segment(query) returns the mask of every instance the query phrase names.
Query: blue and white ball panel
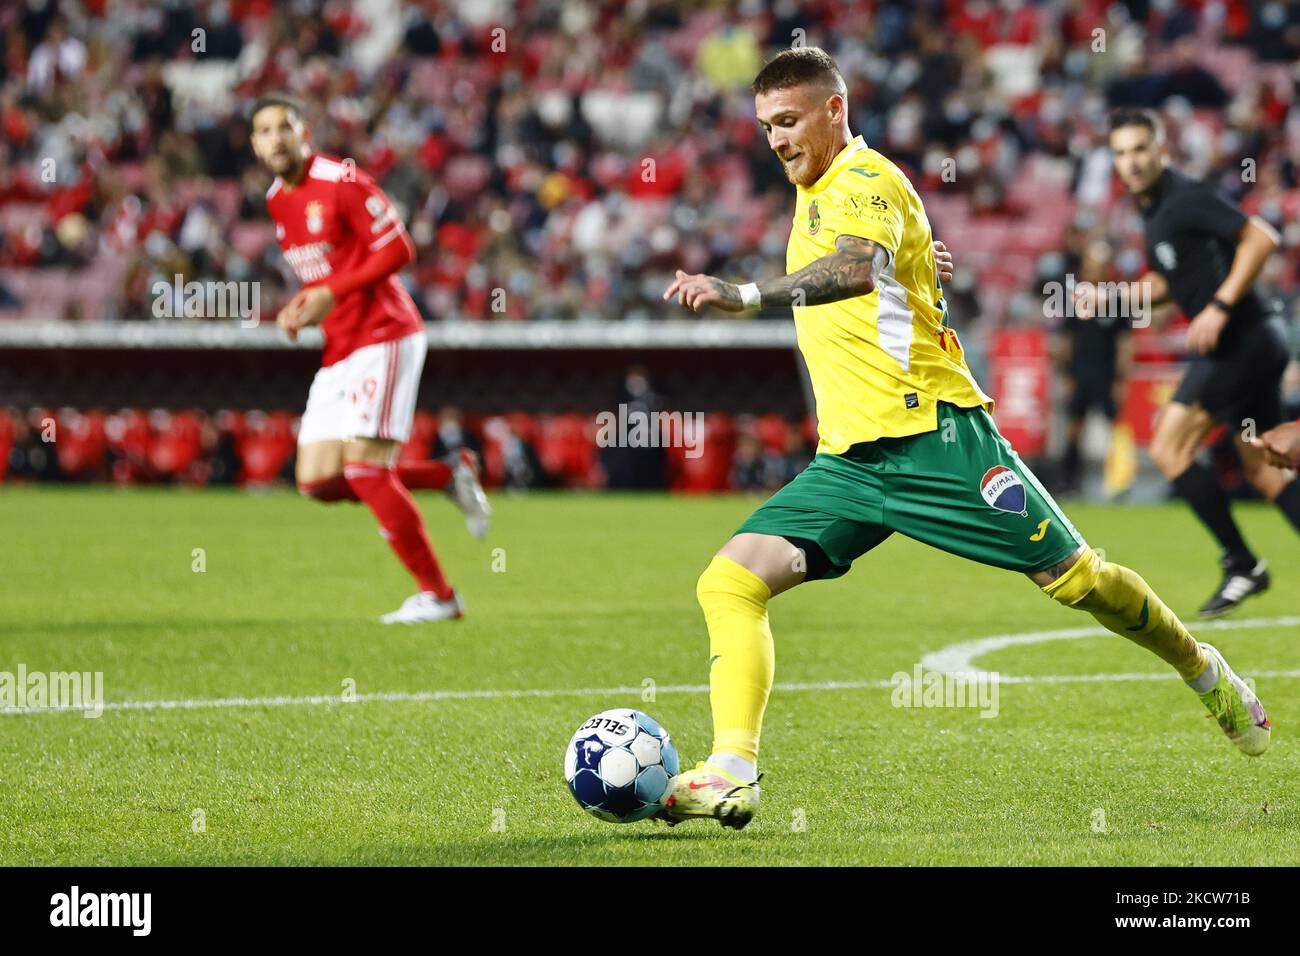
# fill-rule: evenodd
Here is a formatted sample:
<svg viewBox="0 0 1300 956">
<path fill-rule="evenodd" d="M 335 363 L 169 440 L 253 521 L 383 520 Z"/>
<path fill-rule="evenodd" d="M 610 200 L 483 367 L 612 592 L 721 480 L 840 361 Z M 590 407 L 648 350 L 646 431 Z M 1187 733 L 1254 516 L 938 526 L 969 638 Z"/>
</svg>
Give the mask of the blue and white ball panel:
<svg viewBox="0 0 1300 956">
<path fill-rule="evenodd" d="M 602 820 L 626 823 L 648 818 L 661 808 L 679 767 L 676 751 L 666 730 L 654 719 L 638 711 L 620 708 L 604 711 L 585 721 L 571 739 L 565 755 L 564 768 L 566 780 L 575 798 L 584 809 Z"/>
<path fill-rule="evenodd" d="M 646 803 L 638 797 L 634 785 L 630 785 L 616 789 L 607 787 L 606 795 L 603 808 L 614 814 L 623 822 L 631 822 L 642 819 L 649 814 L 643 813 L 647 808 Z M 651 813 L 656 811 L 657 807 L 649 807 Z"/>
<path fill-rule="evenodd" d="M 624 788 L 632 785 L 640 768 L 634 755 L 623 746 L 607 750 L 601 759 L 598 772 L 609 790 Z"/>
<path fill-rule="evenodd" d="M 594 735 L 608 746 L 616 746 L 631 741 L 637 731 L 636 712 L 629 709 L 611 709 L 595 715 L 587 720 L 579 729 L 575 736 Z"/>
<path fill-rule="evenodd" d="M 667 732 L 655 719 L 644 713 L 639 711 L 633 711 L 634 717 L 641 729 L 657 737 L 667 737 Z"/>
<path fill-rule="evenodd" d="M 577 766 L 578 760 L 576 747 L 572 739 L 567 746 L 565 751 L 564 762 L 564 776 L 566 781 L 572 781 L 577 771 Z"/>
<path fill-rule="evenodd" d="M 640 732 L 628 747 L 641 767 L 646 767 L 661 763 L 661 746 L 660 739 L 651 733 Z"/>
<path fill-rule="evenodd" d="M 662 766 L 652 766 L 642 770 L 635 781 L 635 790 L 638 797 L 645 803 L 661 806 L 668 794 L 671 778 Z"/>
<path fill-rule="evenodd" d="M 670 778 L 676 776 L 680 771 L 680 762 L 674 744 L 666 733 L 661 742 L 661 762 L 664 769 Z"/>
<path fill-rule="evenodd" d="M 566 758 L 566 770 L 571 758 L 574 770 L 584 768 L 596 770 L 603 756 L 610 748 L 594 734 L 589 733 L 585 736 L 576 736 L 570 743 Z"/>
<path fill-rule="evenodd" d="M 606 790 L 604 783 L 596 772 L 592 770 L 582 769 L 569 781 L 571 791 L 580 804 L 589 809 L 600 807 L 605 802 Z"/>
</svg>

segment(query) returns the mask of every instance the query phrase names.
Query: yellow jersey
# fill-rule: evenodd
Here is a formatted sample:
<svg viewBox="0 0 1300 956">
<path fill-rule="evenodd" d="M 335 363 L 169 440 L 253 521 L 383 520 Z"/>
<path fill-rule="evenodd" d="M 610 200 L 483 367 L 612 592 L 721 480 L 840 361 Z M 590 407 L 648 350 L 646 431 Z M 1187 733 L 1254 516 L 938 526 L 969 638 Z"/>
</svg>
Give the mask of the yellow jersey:
<svg viewBox="0 0 1300 956">
<path fill-rule="evenodd" d="M 962 408 L 982 405 L 992 412 L 993 403 L 974 380 L 954 331 L 946 327 L 947 313 L 933 252 L 931 229 L 920 198 L 901 170 L 858 137 L 841 151 L 818 181 L 808 188 L 798 187 L 795 215 L 787 249 L 787 273 L 793 273 L 835 250 L 836 239 L 844 234 L 872 241 L 889 253 L 888 263 L 876 273 L 876 288 L 868 294 L 819 305 L 793 308 L 799 350 L 807 363 L 815 396 L 821 453 L 843 454 L 852 444 L 937 430 L 937 404 L 941 400 Z"/>
</svg>

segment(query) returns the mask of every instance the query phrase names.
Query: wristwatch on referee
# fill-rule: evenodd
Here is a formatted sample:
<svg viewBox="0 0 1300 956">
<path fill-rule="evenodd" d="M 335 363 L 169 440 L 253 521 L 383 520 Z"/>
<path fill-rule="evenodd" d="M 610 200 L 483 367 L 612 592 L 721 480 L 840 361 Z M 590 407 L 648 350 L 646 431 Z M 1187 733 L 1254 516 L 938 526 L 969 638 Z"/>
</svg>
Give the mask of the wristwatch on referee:
<svg viewBox="0 0 1300 956">
<path fill-rule="evenodd" d="M 1230 314 L 1232 310 L 1233 306 L 1232 306 L 1216 295 L 1212 300 L 1212 304 L 1213 304 L 1221 309 L 1226 313 Z"/>
</svg>

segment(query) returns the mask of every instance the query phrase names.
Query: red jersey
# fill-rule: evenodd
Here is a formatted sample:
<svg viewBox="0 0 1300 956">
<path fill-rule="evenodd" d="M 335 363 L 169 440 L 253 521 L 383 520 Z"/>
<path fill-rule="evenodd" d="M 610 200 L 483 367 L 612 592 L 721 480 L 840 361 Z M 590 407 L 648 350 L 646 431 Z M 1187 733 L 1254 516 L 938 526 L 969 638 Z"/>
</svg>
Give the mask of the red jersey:
<svg viewBox="0 0 1300 956">
<path fill-rule="evenodd" d="M 371 177 L 352 164 L 314 153 L 306 159 L 306 175 L 298 185 L 290 188 L 277 177 L 267 193 L 267 208 L 276 225 L 276 236 L 285 258 L 304 286 L 327 284 L 331 278 L 357 269 L 366 259 L 393 242 L 408 242 L 402 221 L 389 200 Z M 333 365 L 361 347 L 402 338 L 424 328 L 417 309 L 395 272 L 375 282 L 340 296 L 321 324 L 326 339 L 321 365 Z"/>
</svg>

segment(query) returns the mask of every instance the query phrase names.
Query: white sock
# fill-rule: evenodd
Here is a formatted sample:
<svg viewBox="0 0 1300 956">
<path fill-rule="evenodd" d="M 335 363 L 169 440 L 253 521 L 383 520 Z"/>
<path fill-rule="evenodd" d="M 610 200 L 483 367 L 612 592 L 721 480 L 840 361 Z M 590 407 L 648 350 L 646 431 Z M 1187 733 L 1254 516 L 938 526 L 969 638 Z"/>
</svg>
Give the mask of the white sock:
<svg viewBox="0 0 1300 956">
<path fill-rule="evenodd" d="M 757 778 L 756 764 L 738 755 L 729 753 L 721 753 L 719 754 L 711 754 L 707 762 L 722 769 L 743 781 L 752 782 Z"/>
<path fill-rule="evenodd" d="M 1207 654 L 1208 664 L 1202 674 L 1193 680 L 1185 682 L 1197 693 L 1203 693 L 1207 692 L 1217 683 L 1219 676 L 1217 663 L 1212 655 Z"/>
</svg>

